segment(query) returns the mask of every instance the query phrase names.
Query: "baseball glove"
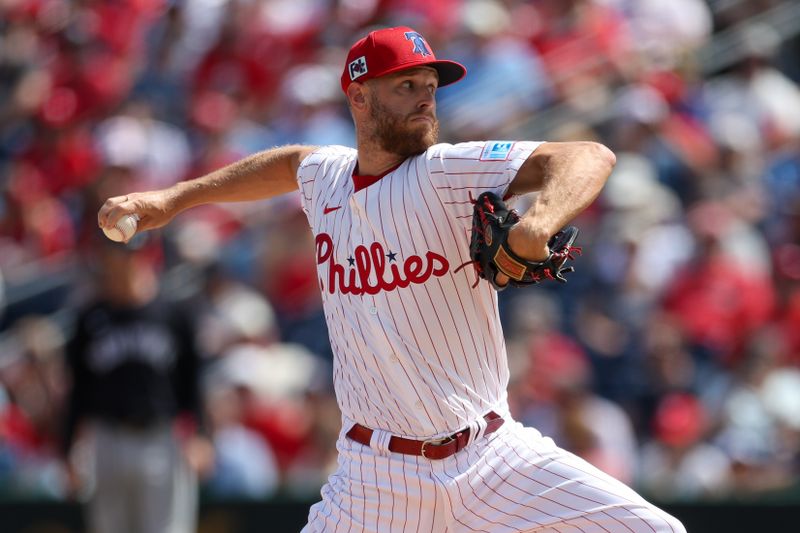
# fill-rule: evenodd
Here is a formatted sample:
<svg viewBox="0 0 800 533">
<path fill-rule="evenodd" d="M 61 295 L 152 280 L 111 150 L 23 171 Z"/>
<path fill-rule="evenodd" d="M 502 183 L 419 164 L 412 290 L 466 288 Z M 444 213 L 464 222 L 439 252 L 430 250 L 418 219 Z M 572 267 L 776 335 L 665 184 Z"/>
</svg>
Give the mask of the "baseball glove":
<svg viewBox="0 0 800 533">
<path fill-rule="evenodd" d="M 499 291 L 504 289 L 509 285 L 520 287 L 537 284 L 544 280 L 550 279 L 563 283 L 567 281 L 565 274 L 574 270 L 573 266 L 565 266 L 567 260 L 574 260 L 574 254 L 580 254 L 581 248 L 573 246 L 579 230 L 573 226 L 567 226 L 551 237 L 548 242 L 550 254 L 544 261 L 529 261 L 520 257 L 511 250 L 507 242 L 510 229 L 519 222 L 520 218 L 517 212 L 509 208 L 501 198 L 492 192 L 487 191 L 481 194 L 474 203 L 473 221 L 470 248 L 471 260 L 460 267 L 472 264 L 480 278 L 489 280 L 493 287 Z M 508 285 L 499 286 L 495 279 L 498 273 L 502 273 L 509 277 Z"/>
</svg>

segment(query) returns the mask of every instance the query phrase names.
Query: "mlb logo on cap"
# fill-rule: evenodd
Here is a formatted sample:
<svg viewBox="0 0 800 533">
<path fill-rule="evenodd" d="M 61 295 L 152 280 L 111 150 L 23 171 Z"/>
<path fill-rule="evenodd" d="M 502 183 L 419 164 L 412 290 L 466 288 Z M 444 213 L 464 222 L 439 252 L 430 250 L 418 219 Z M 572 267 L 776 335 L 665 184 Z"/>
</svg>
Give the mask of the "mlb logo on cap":
<svg viewBox="0 0 800 533">
<path fill-rule="evenodd" d="M 421 34 L 408 27 L 397 27 L 373 31 L 353 45 L 348 54 L 341 80 L 342 89 L 346 92 L 350 84 L 355 81 L 362 82 L 399 71 L 417 67 L 426 66 L 433 68 L 439 73 L 439 87 L 459 81 L 466 73 L 465 67 L 457 62 L 445 60 L 437 60 L 430 46 Z"/>
</svg>

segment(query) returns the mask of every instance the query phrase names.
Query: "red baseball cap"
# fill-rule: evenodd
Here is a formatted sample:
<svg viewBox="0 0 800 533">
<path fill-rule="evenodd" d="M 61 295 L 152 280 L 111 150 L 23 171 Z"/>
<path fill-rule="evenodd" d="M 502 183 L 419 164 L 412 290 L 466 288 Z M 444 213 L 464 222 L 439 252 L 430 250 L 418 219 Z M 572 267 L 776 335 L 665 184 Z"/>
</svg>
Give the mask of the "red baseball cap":
<svg viewBox="0 0 800 533">
<path fill-rule="evenodd" d="M 447 60 L 437 60 L 426 40 L 418 32 L 408 27 L 395 27 L 373 31 L 353 45 L 348 54 L 341 80 L 342 89 L 346 92 L 349 85 L 354 81 L 362 82 L 398 71 L 421 66 L 428 66 L 436 69 L 439 75 L 439 87 L 449 85 L 462 79 L 466 74 L 466 68 L 459 63 Z"/>
</svg>

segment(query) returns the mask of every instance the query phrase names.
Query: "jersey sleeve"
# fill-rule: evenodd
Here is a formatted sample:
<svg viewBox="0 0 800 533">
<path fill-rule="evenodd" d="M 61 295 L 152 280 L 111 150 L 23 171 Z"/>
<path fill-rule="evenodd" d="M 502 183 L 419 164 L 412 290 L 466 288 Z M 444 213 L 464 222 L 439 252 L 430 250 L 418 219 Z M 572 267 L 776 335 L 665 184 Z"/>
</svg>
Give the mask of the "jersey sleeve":
<svg viewBox="0 0 800 533">
<path fill-rule="evenodd" d="M 448 212 L 466 225 L 470 223 L 472 212 L 472 201 L 485 191 L 492 191 L 503 198 L 519 169 L 528 157 L 543 142 L 523 141 L 480 141 L 452 145 L 446 144 L 435 145 L 428 150 L 428 158 L 429 172 L 433 187 Z"/>
<path fill-rule="evenodd" d="M 301 206 L 308 219 L 310 226 L 313 227 L 320 196 L 326 194 L 328 190 L 337 186 L 337 180 L 341 179 L 342 169 L 349 165 L 351 160 L 355 158 L 355 151 L 351 148 L 339 146 L 323 146 L 310 153 L 299 165 L 296 177 L 301 197 Z"/>
<path fill-rule="evenodd" d="M 313 205 L 314 195 L 316 191 L 318 178 L 322 177 L 322 173 L 325 157 L 322 147 L 310 153 L 299 165 L 296 177 L 301 197 L 301 208 L 306 215 L 311 225 L 312 221 Z"/>
</svg>

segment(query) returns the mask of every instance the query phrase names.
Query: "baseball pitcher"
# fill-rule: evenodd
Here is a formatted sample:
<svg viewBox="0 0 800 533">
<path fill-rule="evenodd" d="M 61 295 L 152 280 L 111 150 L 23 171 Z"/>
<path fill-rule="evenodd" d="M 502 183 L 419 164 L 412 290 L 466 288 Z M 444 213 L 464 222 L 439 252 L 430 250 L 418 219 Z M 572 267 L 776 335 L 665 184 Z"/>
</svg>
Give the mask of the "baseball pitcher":
<svg viewBox="0 0 800 533">
<path fill-rule="evenodd" d="M 614 154 L 600 144 L 496 140 L 438 145 L 436 91 L 463 78 L 467 70 L 456 62 L 437 59 L 424 37 L 409 27 L 376 30 L 352 45 L 340 82 L 356 126 L 357 149 L 340 146 L 286 146 L 261 152 L 210 174 L 166 189 L 109 198 L 98 213 L 100 227 L 111 227 L 124 215 L 137 214 L 140 231 L 163 226 L 181 211 L 203 203 L 254 200 L 298 190 L 315 240 L 319 284 L 335 357 L 334 382 L 342 417 L 338 467 L 321 491 L 322 500 L 311 507 L 305 531 L 569 532 L 684 532 L 680 522 L 643 499 L 631 489 L 510 417 L 506 389 L 509 377 L 504 337 L 498 315 L 497 289 L 563 280 L 579 250 L 574 245 L 577 230 L 567 224 L 596 198 L 615 164 Z M 538 191 L 530 209 L 521 215 L 508 208 L 503 199 Z"/>
</svg>

